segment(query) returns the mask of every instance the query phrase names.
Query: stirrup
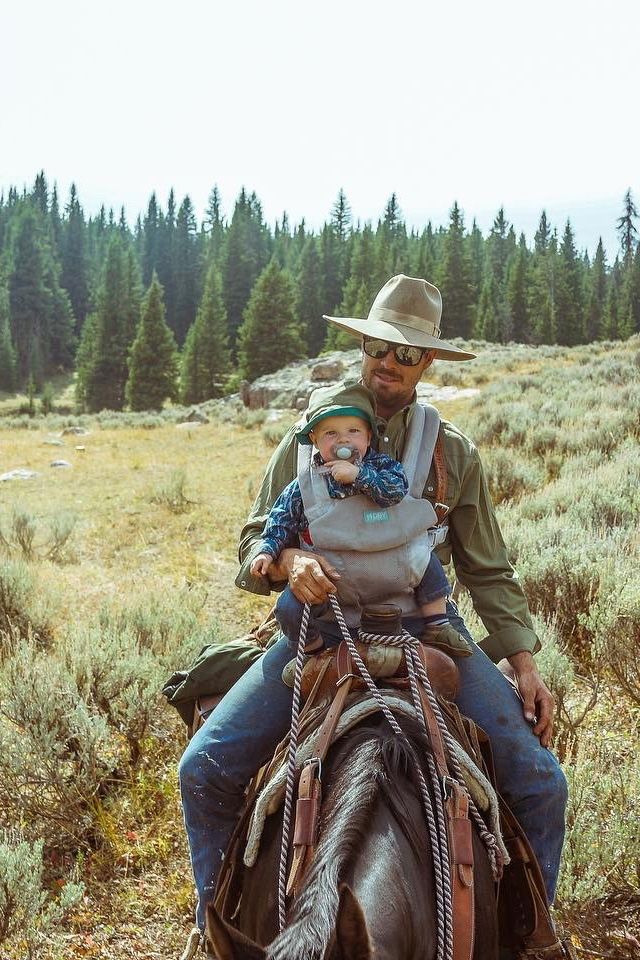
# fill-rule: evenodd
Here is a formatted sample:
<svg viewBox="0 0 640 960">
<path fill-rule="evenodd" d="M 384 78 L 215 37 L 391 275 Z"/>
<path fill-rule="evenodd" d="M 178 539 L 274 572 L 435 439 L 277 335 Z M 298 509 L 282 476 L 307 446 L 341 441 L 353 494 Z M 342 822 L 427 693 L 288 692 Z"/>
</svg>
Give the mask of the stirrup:
<svg viewBox="0 0 640 960">
<path fill-rule="evenodd" d="M 517 954 L 517 960 L 577 960 L 577 955 L 574 945 L 569 937 L 562 937 L 554 944 L 544 947 L 525 948 Z"/>
</svg>

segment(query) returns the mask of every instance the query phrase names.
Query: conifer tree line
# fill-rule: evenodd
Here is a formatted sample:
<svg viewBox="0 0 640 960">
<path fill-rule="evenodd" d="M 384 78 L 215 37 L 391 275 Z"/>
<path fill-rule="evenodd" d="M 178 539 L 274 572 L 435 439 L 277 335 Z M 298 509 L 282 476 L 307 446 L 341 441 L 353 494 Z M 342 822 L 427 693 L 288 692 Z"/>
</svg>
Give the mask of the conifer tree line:
<svg viewBox="0 0 640 960">
<path fill-rule="evenodd" d="M 486 237 L 474 221 L 467 228 L 461 208 L 454 202 L 447 226 L 408 229 L 394 193 L 377 224 L 355 222 L 342 189 L 320 231 L 290 223 L 286 213 L 271 228 L 265 221 L 259 198 L 243 188 L 227 218 L 217 186 L 212 190 L 204 218 L 199 225 L 189 196 L 178 203 L 172 190 L 164 208 L 153 193 L 145 214 L 129 225 L 123 208 L 118 216 L 102 207 L 97 216 L 86 216 L 74 185 L 64 204 L 41 172 L 30 191 L 12 188 L 0 197 L 0 390 L 39 388 L 56 372 L 77 370 L 77 402 L 85 410 L 159 409 L 168 398 L 191 404 L 222 395 L 244 377 L 251 379 L 323 350 L 353 348 L 353 338 L 322 320 L 323 313 L 352 317 L 365 317 L 376 293 L 388 278 L 400 272 L 433 280 L 443 292 L 443 336 L 569 346 L 601 339 L 624 339 L 640 331 L 640 247 L 637 224 L 640 215 L 628 190 L 617 225 L 621 250 L 610 264 L 600 241 L 593 257 L 578 250 L 570 221 L 559 234 L 543 212 L 531 247 L 500 208 Z"/>
</svg>

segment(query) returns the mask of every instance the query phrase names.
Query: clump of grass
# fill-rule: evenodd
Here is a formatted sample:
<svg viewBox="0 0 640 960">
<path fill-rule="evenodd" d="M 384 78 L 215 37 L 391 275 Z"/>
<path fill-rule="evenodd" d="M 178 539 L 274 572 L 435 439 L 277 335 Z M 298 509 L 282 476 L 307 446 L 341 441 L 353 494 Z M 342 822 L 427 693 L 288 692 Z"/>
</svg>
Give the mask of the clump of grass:
<svg viewBox="0 0 640 960">
<path fill-rule="evenodd" d="M 32 568 L 23 561 L 9 560 L 0 565 L 0 657 L 12 652 L 21 640 L 32 641 L 42 645 L 49 645 L 52 640 L 53 599 L 38 581 Z"/>
<path fill-rule="evenodd" d="M 22 507 L 14 507 L 9 523 L 0 528 L 0 549 L 10 556 L 20 556 L 24 561 L 49 560 L 53 562 L 63 562 L 66 558 L 66 550 L 77 521 L 76 516 L 68 511 L 58 511 L 48 521 L 48 531 L 43 532 L 42 528 L 44 524 Z"/>
<path fill-rule="evenodd" d="M 186 495 L 185 491 L 186 479 L 186 472 L 180 468 L 171 472 L 169 476 L 156 484 L 150 497 L 150 502 L 166 507 L 171 513 L 180 514 L 189 510 L 193 503 Z"/>
</svg>

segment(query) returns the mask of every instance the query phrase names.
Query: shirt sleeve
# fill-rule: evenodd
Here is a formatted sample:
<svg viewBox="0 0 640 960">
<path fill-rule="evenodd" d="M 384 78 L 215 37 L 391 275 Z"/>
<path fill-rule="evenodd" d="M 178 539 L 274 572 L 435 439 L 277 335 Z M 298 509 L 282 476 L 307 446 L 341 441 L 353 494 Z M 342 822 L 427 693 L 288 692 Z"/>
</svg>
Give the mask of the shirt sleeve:
<svg viewBox="0 0 640 960">
<path fill-rule="evenodd" d="M 403 467 L 401 463 L 387 456 L 380 454 L 371 454 L 366 456 L 360 466 L 360 470 L 353 484 L 353 489 L 360 493 L 368 495 L 378 506 L 385 507 L 397 504 L 405 497 L 408 491 L 408 481 Z"/>
<path fill-rule="evenodd" d="M 460 583 L 469 589 L 474 607 L 489 634 L 478 644 L 494 662 L 522 651 L 537 652 L 541 646 L 534 631 L 526 599 L 516 572 L 510 563 L 491 499 L 479 455 L 475 447 L 470 445 L 471 449 L 460 476 L 460 494 L 449 516 L 449 526 L 454 567 Z"/>
<path fill-rule="evenodd" d="M 266 595 L 270 594 L 270 585 L 266 578 L 252 575 L 250 571 L 250 563 L 259 552 L 262 535 L 271 508 L 285 488 L 297 475 L 297 443 L 295 439 L 296 426 L 292 425 L 285 435 L 271 458 L 267 467 L 259 490 L 247 520 L 241 532 L 239 546 L 240 569 L 235 582 L 238 587 L 257 594 Z"/>
<path fill-rule="evenodd" d="M 303 507 L 299 484 L 296 478 L 287 486 L 276 500 L 269 513 L 264 527 L 260 543 L 261 551 L 268 553 L 276 559 L 284 548 L 299 545 L 299 536 L 303 514 Z"/>
</svg>

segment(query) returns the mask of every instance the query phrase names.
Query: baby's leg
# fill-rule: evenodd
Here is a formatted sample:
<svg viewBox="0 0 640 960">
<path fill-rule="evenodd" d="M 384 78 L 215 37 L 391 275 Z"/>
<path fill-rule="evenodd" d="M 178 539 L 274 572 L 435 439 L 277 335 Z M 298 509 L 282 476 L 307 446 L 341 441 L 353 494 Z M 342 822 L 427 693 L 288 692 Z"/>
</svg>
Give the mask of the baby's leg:
<svg viewBox="0 0 640 960">
<path fill-rule="evenodd" d="M 415 592 L 416 599 L 420 607 L 425 626 L 421 639 L 426 643 L 442 648 L 452 655 L 467 656 L 470 652 L 468 645 L 451 624 L 447 611 L 446 602 L 451 593 L 451 588 L 443 567 L 436 554 L 432 552 L 429 564 L 422 579 Z"/>
</svg>

